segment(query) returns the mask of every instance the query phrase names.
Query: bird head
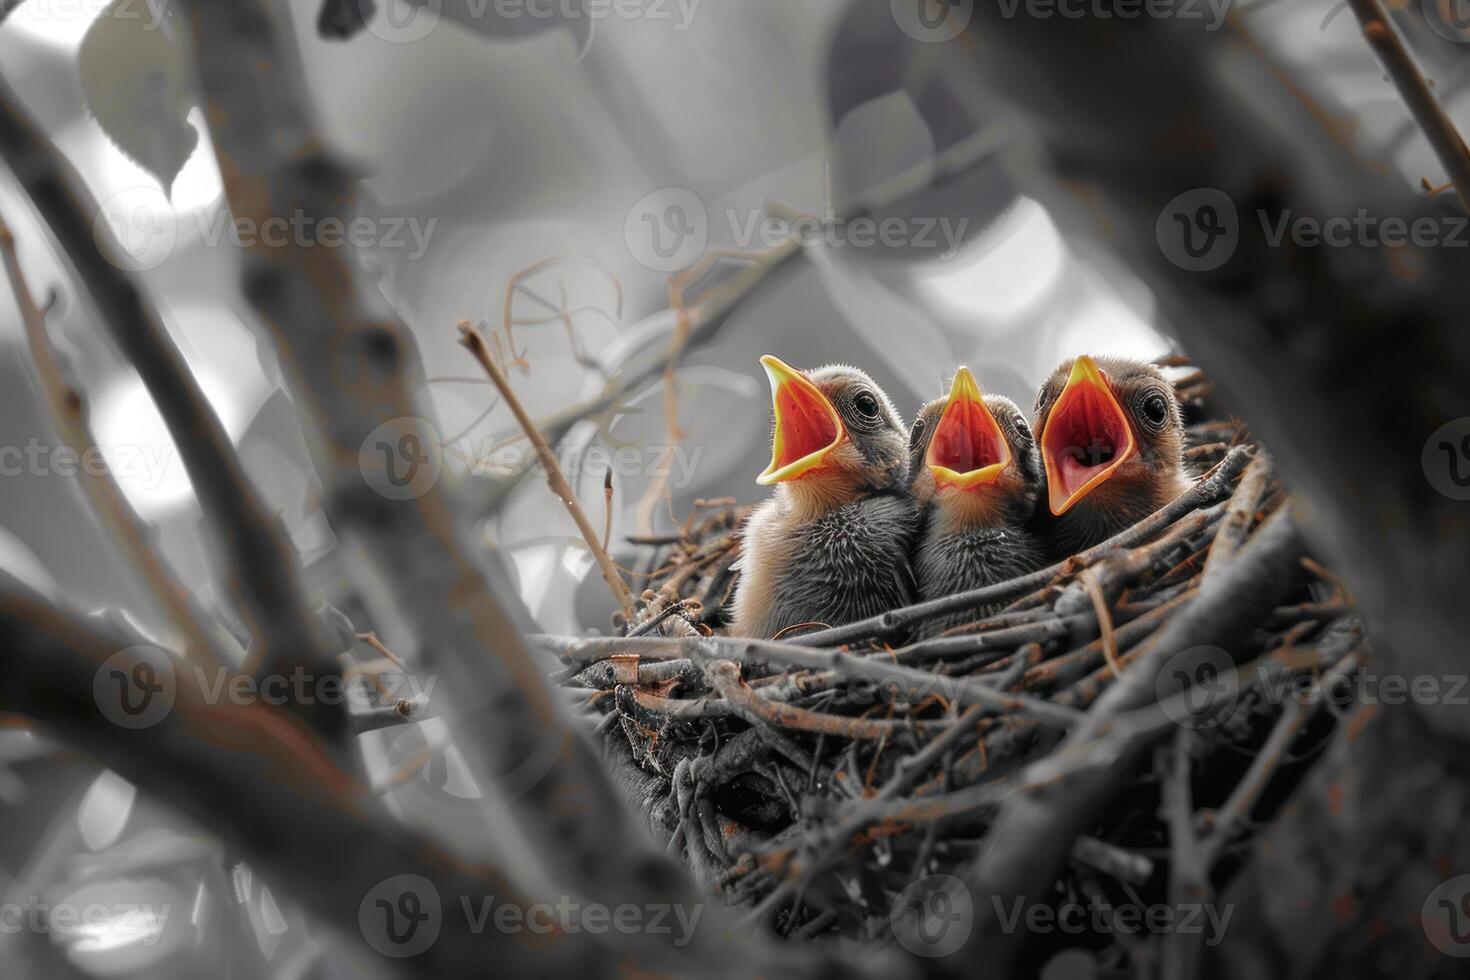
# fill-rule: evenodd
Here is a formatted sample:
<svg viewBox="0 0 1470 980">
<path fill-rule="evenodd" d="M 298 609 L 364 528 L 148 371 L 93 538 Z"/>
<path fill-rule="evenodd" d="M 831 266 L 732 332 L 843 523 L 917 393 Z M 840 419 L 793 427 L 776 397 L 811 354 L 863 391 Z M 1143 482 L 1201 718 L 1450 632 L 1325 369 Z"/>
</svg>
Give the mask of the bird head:
<svg viewBox="0 0 1470 980">
<path fill-rule="evenodd" d="M 834 364 L 809 372 L 801 371 L 770 355 L 761 358 L 772 389 L 774 420 L 771 463 L 756 481 L 763 485 L 779 484 L 825 491 L 830 494 L 902 487 L 907 475 L 904 425 L 887 396 L 862 370 Z"/>
<path fill-rule="evenodd" d="M 1113 498 L 1133 497 L 1176 484 L 1182 472 L 1183 424 L 1180 409 L 1170 384 L 1155 365 L 1118 358 L 1094 358 L 1082 355 L 1059 366 L 1039 392 L 1032 428 L 1038 435 L 1048 488 L 1048 505 L 1053 516 L 1061 516 L 1087 498 L 1102 504 Z"/>
<path fill-rule="evenodd" d="M 970 522 L 992 523 L 1007 518 L 1023 519 L 1034 507 L 1042 483 L 1041 465 L 1030 429 L 1016 404 L 1003 396 L 983 394 L 973 374 L 963 366 L 956 373 L 949 395 L 925 405 L 915 420 L 910 433 L 910 490 L 920 503 L 935 502 L 938 506 L 963 512 Z"/>
</svg>

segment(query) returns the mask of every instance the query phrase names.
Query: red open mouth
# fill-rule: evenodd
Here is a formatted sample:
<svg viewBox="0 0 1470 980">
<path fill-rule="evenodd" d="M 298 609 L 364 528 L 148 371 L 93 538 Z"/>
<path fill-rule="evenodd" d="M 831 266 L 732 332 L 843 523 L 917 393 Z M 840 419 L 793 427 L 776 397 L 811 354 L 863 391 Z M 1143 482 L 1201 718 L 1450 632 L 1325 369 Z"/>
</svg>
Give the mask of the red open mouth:
<svg viewBox="0 0 1470 980">
<path fill-rule="evenodd" d="M 836 447 L 845 433 L 840 418 L 829 400 L 804 374 L 773 356 L 767 355 L 760 358 L 771 384 L 775 422 L 771 463 L 757 479 L 758 484 L 771 484 L 795 479 L 821 465 L 830 451 Z"/>
<path fill-rule="evenodd" d="M 926 457 L 926 462 L 939 486 L 954 486 L 966 489 L 993 483 L 1011 462 L 1011 450 L 998 424 L 985 404 L 978 384 L 967 368 L 961 367 L 955 377 L 947 404 L 935 428 Z"/>
<path fill-rule="evenodd" d="M 1059 516 L 1112 476 L 1136 450 L 1133 432 L 1126 415 L 1114 396 L 1106 378 L 1090 357 L 1078 356 L 1066 386 L 1051 411 L 1042 435 L 1041 444 L 1048 482 L 1049 505 L 1052 513 Z"/>
</svg>

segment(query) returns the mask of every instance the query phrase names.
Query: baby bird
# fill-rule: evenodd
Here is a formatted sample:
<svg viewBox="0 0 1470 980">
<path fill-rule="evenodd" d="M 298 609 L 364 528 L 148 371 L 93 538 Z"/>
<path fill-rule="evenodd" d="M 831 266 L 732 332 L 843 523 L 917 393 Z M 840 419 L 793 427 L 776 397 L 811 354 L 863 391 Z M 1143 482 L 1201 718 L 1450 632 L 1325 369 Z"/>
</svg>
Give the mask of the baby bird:
<svg viewBox="0 0 1470 980">
<path fill-rule="evenodd" d="M 1000 395 L 985 396 L 968 368 L 960 367 L 947 397 L 926 404 L 915 420 L 910 437 L 911 493 L 923 512 L 913 565 L 921 601 L 979 588 L 1036 570 L 1045 562 L 1042 544 L 1027 527 L 1037 505 L 1043 485 L 1040 457 L 1027 422 L 1014 402 Z M 918 635 L 931 636 L 993 612 L 982 608 L 925 622 Z"/>
<path fill-rule="evenodd" d="M 740 582 L 735 598 L 731 634 L 767 639 L 804 624 L 841 625 L 914 602 L 914 586 L 908 557 L 917 525 L 917 510 L 905 492 L 908 465 L 904 424 L 887 397 L 867 375 L 854 368 L 834 364 L 805 374 L 770 355 L 760 358 L 771 384 L 774 414 L 771 463 L 756 482 L 777 487 L 773 497 L 751 514 L 744 531 Z"/>
<path fill-rule="evenodd" d="M 1059 366 L 1039 392 L 1032 428 L 1039 436 L 1048 490 L 1049 518 L 1043 516 L 1051 557 L 1061 559 L 1097 544 L 1143 519 L 1183 493 L 1190 483 L 1183 461 L 1184 432 L 1181 412 L 1172 387 L 1155 366 L 1122 358 L 1080 356 Z"/>
</svg>

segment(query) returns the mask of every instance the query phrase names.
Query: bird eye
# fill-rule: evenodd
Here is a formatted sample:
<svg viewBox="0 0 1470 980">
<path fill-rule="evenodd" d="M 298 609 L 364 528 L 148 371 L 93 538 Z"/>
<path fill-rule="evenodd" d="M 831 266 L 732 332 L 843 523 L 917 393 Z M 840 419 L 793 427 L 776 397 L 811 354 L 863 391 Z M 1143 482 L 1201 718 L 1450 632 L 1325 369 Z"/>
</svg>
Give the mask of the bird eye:
<svg viewBox="0 0 1470 980">
<path fill-rule="evenodd" d="M 879 403 L 872 393 L 865 391 L 860 391 L 853 399 L 854 409 L 866 420 L 877 420 L 881 414 Z"/>
<path fill-rule="evenodd" d="M 1012 417 L 1012 423 L 1018 443 L 1023 446 L 1031 445 L 1032 440 L 1032 434 L 1029 426 L 1023 416 L 1018 414 Z"/>
<path fill-rule="evenodd" d="M 1165 398 L 1158 394 L 1152 394 L 1145 401 L 1143 405 L 1143 411 L 1146 418 L 1154 427 L 1161 427 L 1168 418 L 1168 407 Z"/>
</svg>

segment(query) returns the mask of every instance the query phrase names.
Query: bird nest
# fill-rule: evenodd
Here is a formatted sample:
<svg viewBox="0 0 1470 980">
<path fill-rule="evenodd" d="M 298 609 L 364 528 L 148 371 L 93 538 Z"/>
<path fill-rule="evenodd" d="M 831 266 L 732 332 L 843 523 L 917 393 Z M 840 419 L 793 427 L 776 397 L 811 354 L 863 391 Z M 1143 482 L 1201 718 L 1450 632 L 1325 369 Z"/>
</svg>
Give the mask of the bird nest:
<svg viewBox="0 0 1470 980">
<path fill-rule="evenodd" d="M 701 502 L 679 533 L 635 540 L 648 590 L 622 637 L 584 638 L 564 645 L 562 683 L 599 713 L 610 760 L 654 828 L 703 882 L 783 935 L 807 940 L 832 934 L 887 942 L 905 895 L 959 886 L 982 914 L 985 890 L 1021 892 L 1041 903 L 1110 907 L 1176 905 L 1192 881 L 1196 896 L 1222 888 L 1313 762 L 1353 699 L 1347 688 L 1365 645 L 1350 595 L 1333 574 L 1302 553 L 1269 458 L 1235 421 L 1213 416 L 1208 380 L 1172 361 L 1198 480 L 1182 498 L 1115 538 L 1050 568 L 974 592 L 900 609 L 863 622 L 762 641 L 721 636 L 738 576 L 739 530 L 750 509 L 727 501 Z M 1094 957 L 1101 968 L 1135 966 L 1150 940 L 1090 921 L 1065 937 L 1070 954 Z M 963 611 L 975 621 L 910 643 L 911 628 L 932 616 Z"/>
</svg>

